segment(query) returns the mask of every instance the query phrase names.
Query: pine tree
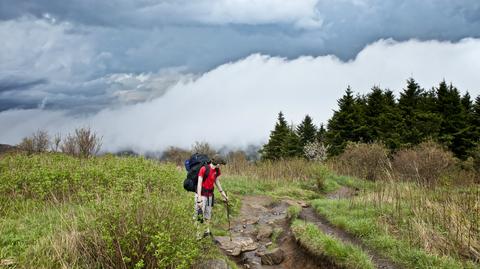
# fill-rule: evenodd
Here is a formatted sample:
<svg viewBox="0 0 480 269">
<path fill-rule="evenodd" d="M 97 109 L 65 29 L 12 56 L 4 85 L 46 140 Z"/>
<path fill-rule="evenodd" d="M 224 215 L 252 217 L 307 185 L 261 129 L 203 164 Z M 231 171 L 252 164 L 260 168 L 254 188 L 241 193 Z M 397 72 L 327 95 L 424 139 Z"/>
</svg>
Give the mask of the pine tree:
<svg viewBox="0 0 480 269">
<path fill-rule="evenodd" d="M 303 156 L 303 148 L 301 145 L 301 138 L 297 133 L 293 124 L 292 124 L 288 131 L 285 141 L 284 148 L 283 153 L 284 151 L 284 156 L 282 157 L 291 158 L 298 158 Z"/>
<path fill-rule="evenodd" d="M 379 140 L 382 126 L 381 126 L 379 121 L 381 114 L 383 114 L 385 110 L 385 104 L 384 99 L 383 92 L 380 88 L 375 86 L 372 90 L 367 96 L 366 101 L 366 106 L 365 115 L 367 130 L 367 135 L 365 138 L 365 142 L 371 142 Z"/>
<path fill-rule="evenodd" d="M 472 115 L 470 121 L 470 127 L 471 125 L 473 129 L 472 132 L 473 134 L 472 141 L 478 145 L 480 145 L 480 94 L 475 100 L 475 102 L 472 107 Z"/>
<path fill-rule="evenodd" d="M 458 157 L 464 159 L 467 155 L 469 149 L 473 148 L 472 139 L 468 137 L 469 133 L 466 119 L 464 114 L 459 91 L 452 85 L 447 86 L 446 81 L 441 82 L 437 91 L 437 111 L 440 115 L 442 120 L 441 122 L 439 140 L 448 147 Z"/>
<path fill-rule="evenodd" d="M 296 130 L 299 137 L 300 147 L 303 149 L 304 146 L 308 143 L 314 142 L 315 140 L 317 131 L 316 127 L 313 123 L 313 122 L 312 118 L 308 115 L 306 115 L 304 119 L 301 123 L 297 128 Z"/>
<path fill-rule="evenodd" d="M 394 93 L 390 90 L 386 90 L 383 97 L 384 101 L 384 111 L 379 115 L 378 119 L 379 127 L 378 131 L 380 140 L 384 142 L 386 146 L 392 150 L 399 148 L 401 144 L 401 136 L 400 131 L 402 124 L 402 118 L 396 102 Z"/>
<path fill-rule="evenodd" d="M 316 135 L 316 140 L 321 143 L 325 143 L 326 141 L 326 134 L 327 132 L 325 128 L 323 122 L 320 126 Z"/>
<path fill-rule="evenodd" d="M 363 114 L 363 107 L 364 99 L 361 97 L 354 98 L 350 87 L 348 87 L 342 98 L 338 100 L 339 111 L 334 111 L 334 114 L 328 122 L 328 130 L 326 135 L 328 144 L 330 145 L 329 150 L 329 154 L 336 155 L 342 152 L 348 141 L 361 141 L 366 132 L 362 116 Z"/>
<path fill-rule="evenodd" d="M 407 87 L 400 94 L 399 102 L 398 106 L 403 119 L 402 125 L 402 144 L 410 145 L 414 145 L 420 143 L 422 138 L 422 134 L 420 128 L 418 120 L 419 104 L 423 91 L 413 78 L 407 79 Z"/>
<path fill-rule="evenodd" d="M 264 145 L 260 152 L 262 156 L 262 159 L 269 160 L 277 160 L 283 158 L 285 155 L 284 150 L 285 152 L 285 142 L 287 137 L 289 133 L 289 128 L 282 112 L 279 112 L 278 116 L 278 120 L 275 126 L 273 131 L 271 131 L 270 137 L 268 143 Z"/>
</svg>

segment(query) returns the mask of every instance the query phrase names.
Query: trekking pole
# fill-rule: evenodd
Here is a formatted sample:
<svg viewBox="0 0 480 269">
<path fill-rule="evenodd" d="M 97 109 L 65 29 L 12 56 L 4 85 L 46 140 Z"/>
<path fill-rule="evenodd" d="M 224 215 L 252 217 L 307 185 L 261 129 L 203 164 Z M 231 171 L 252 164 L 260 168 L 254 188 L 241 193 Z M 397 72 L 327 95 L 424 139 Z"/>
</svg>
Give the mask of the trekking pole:
<svg viewBox="0 0 480 269">
<path fill-rule="evenodd" d="M 232 241 L 231 228 L 230 216 L 230 212 L 228 200 L 225 201 L 227 212 L 227 216 L 229 227 L 228 226 L 230 241 Z M 226 193 L 225 191 L 225 195 L 227 195 Z"/>
</svg>

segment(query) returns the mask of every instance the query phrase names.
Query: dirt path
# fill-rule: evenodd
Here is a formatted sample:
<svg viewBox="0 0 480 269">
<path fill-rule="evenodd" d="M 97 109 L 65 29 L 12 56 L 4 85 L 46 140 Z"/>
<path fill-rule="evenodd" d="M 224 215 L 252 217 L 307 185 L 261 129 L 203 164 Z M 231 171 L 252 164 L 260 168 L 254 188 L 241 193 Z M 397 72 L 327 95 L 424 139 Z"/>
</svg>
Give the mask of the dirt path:
<svg viewBox="0 0 480 269">
<path fill-rule="evenodd" d="M 272 198 L 265 196 L 245 196 L 242 200 L 242 206 L 238 217 L 232 220 L 232 238 L 247 238 L 251 238 L 257 246 L 255 250 L 247 251 L 237 256 L 229 256 L 242 268 L 290 269 L 297 268 L 314 269 L 333 268 L 320 261 L 315 259 L 298 246 L 290 230 L 287 215 L 287 209 L 294 201 L 282 201 L 276 202 Z M 282 261 L 277 264 L 266 265 L 262 260 L 262 256 L 269 255 L 273 251 L 274 254 L 276 249 L 282 249 L 278 251 L 284 255 L 276 261 Z M 226 239 L 221 237 L 216 237 L 217 241 Z M 227 249 L 226 254 L 232 254 Z"/>
<path fill-rule="evenodd" d="M 242 200 L 242 205 L 238 217 L 232 220 L 231 230 L 233 241 L 247 250 L 234 249 L 228 236 L 214 237 L 220 247 L 242 268 L 273 268 L 278 269 L 303 268 L 307 269 L 328 268 L 335 268 L 326 261 L 311 256 L 297 244 L 290 229 L 287 214 L 288 207 L 295 204 L 302 206 L 302 211 L 299 217 L 315 224 L 324 232 L 335 237 L 344 242 L 358 246 L 370 256 L 376 268 L 388 269 L 401 268 L 364 245 L 359 239 L 329 223 L 327 219 L 317 214 L 313 208 L 309 207 L 302 201 L 287 200 L 275 201 L 269 196 L 244 196 Z M 343 187 L 326 197 L 330 199 L 344 198 L 355 194 L 355 190 Z M 265 265 L 274 260 L 273 264 Z"/>
</svg>

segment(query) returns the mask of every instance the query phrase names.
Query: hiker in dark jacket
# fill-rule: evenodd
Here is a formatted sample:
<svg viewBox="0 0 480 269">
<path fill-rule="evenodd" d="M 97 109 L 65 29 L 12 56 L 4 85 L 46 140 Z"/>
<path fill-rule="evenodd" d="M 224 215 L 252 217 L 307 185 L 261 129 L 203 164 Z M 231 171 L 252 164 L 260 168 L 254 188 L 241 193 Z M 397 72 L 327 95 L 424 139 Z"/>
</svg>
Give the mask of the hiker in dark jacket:
<svg viewBox="0 0 480 269">
<path fill-rule="evenodd" d="M 206 171 L 206 167 L 201 168 L 198 175 L 198 179 L 197 190 L 195 194 L 195 201 L 197 212 L 201 212 L 203 214 L 203 218 L 207 227 L 204 236 L 209 235 L 210 231 L 209 226 L 212 214 L 212 209 L 214 202 L 214 198 L 213 194 L 215 185 L 217 186 L 218 190 L 221 194 L 224 201 L 228 201 L 228 197 L 224 191 L 221 185 L 219 177 L 221 174 L 220 165 L 225 165 L 226 163 L 225 159 L 220 155 L 216 154 L 208 165 L 210 166 L 210 171 L 205 179 L 204 176 Z"/>
</svg>

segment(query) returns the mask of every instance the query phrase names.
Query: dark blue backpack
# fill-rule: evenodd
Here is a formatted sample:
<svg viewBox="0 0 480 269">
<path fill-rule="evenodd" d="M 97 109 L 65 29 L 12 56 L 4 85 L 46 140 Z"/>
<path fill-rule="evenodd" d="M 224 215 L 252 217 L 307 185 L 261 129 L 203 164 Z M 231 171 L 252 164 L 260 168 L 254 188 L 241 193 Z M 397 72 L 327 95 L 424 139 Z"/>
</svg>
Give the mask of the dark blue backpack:
<svg viewBox="0 0 480 269">
<path fill-rule="evenodd" d="M 187 176 L 184 182 L 184 189 L 188 191 L 195 192 L 197 191 L 198 175 L 201 167 L 205 167 L 206 169 L 205 173 L 204 178 L 208 177 L 210 170 L 210 165 L 209 167 L 210 160 L 207 155 L 203 154 L 195 153 L 189 159 L 185 161 L 185 167 L 187 171 Z"/>
</svg>

